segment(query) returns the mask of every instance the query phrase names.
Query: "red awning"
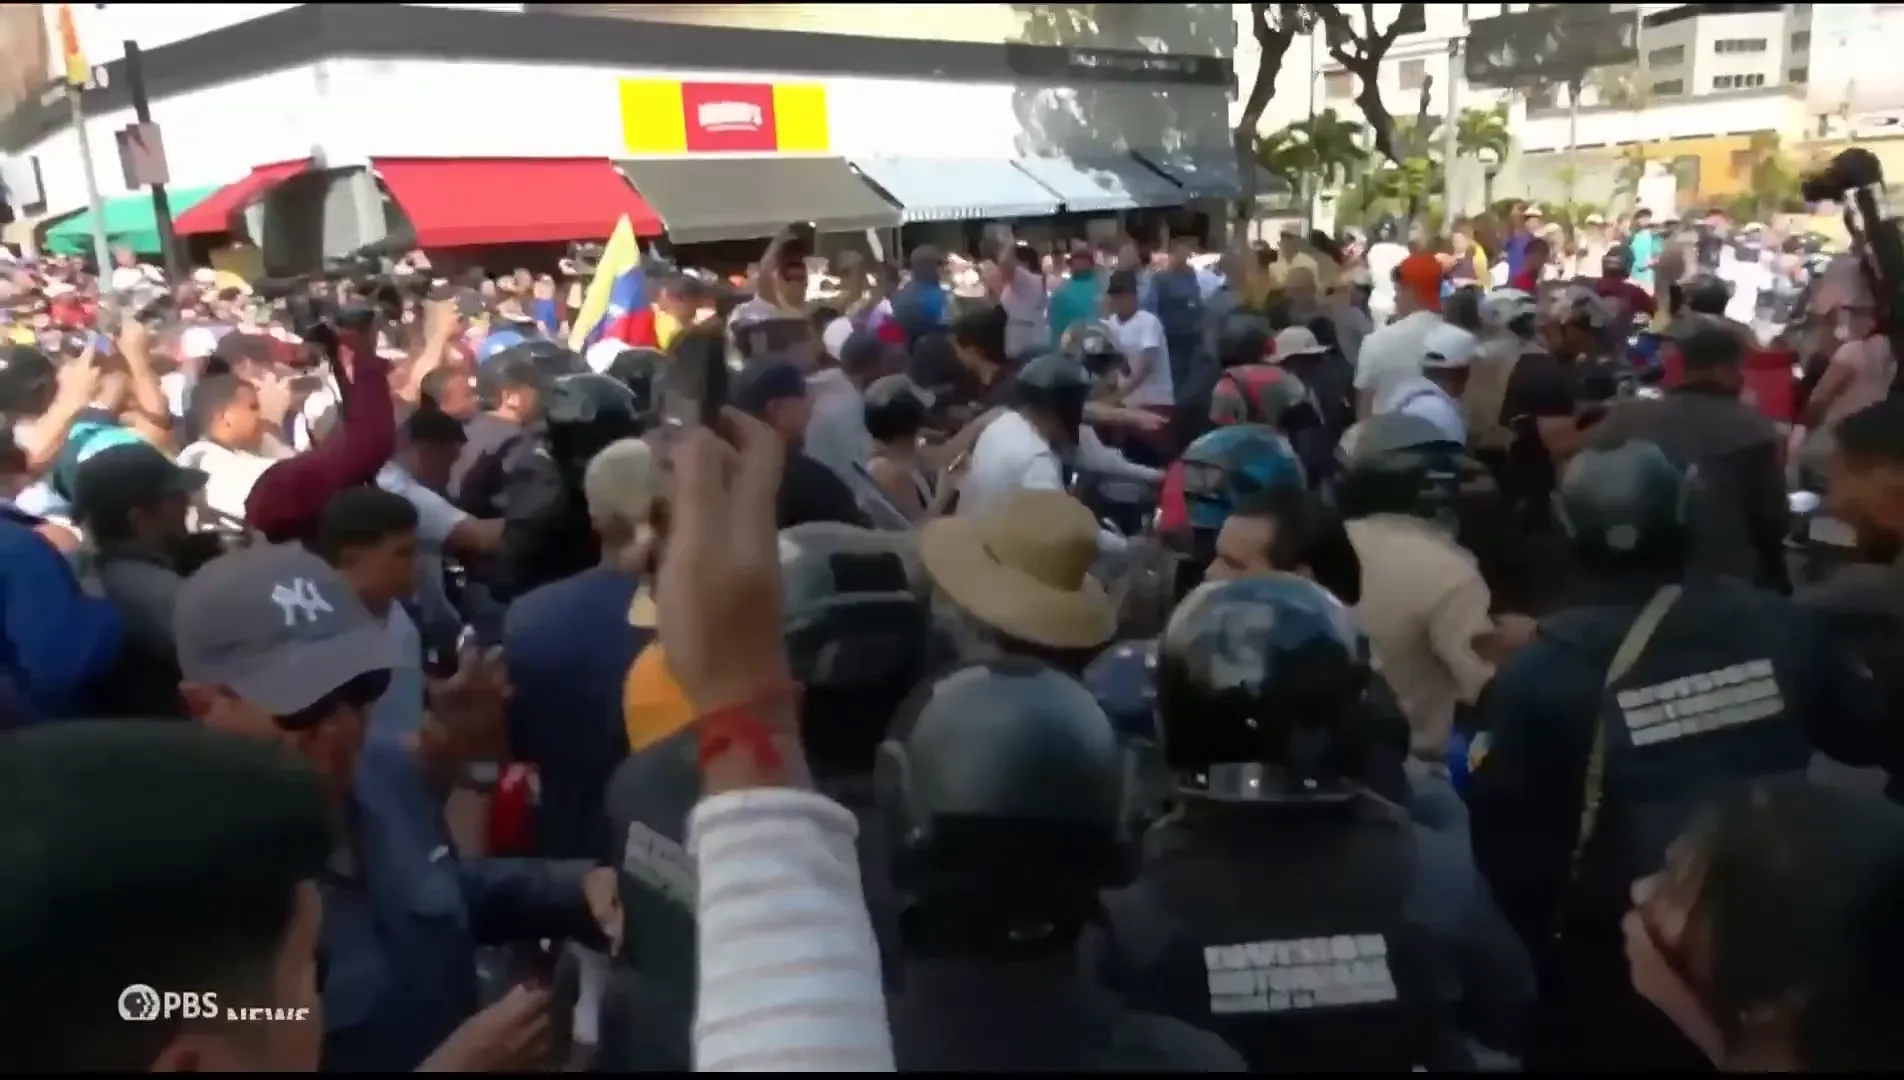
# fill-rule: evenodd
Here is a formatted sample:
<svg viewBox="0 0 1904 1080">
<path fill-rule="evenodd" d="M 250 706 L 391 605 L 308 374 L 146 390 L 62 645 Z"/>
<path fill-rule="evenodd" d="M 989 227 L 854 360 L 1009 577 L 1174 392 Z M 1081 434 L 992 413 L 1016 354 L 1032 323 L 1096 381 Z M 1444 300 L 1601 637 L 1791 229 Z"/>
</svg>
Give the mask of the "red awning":
<svg viewBox="0 0 1904 1080">
<path fill-rule="evenodd" d="M 605 240 L 625 214 L 640 236 L 659 236 L 663 228 L 660 218 L 607 159 L 451 159 L 377 158 L 372 161 L 388 192 L 410 220 L 419 248 L 481 245 Z"/>
<path fill-rule="evenodd" d="M 175 234 L 182 236 L 224 232 L 231 229 L 233 217 L 280 184 L 307 171 L 312 165 L 308 158 L 254 167 L 248 175 L 221 189 L 176 217 L 173 224 Z"/>
</svg>

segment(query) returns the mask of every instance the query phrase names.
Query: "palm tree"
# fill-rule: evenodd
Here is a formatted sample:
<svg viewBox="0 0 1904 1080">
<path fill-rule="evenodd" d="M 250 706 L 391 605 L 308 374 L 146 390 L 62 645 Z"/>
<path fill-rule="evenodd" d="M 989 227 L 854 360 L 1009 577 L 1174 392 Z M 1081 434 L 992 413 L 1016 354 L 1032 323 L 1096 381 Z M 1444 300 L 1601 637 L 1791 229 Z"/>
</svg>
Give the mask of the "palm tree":
<svg viewBox="0 0 1904 1080">
<path fill-rule="evenodd" d="M 1503 102 L 1491 108 L 1470 108 L 1462 110 L 1457 120 L 1456 144 L 1458 154 L 1463 157 L 1474 157 L 1490 151 L 1500 160 L 1505 160 L 1512 146 L 1512 137 L 1509 125 L 1507 104 Z"/>
<path fill-rule="evenodd" d="M 1334 109 L 1325 109 L 1312 117 L 1294 122 L 1260 139 L 1257 148 L 1258 160 L 1268 172 L 1288 182 L 1295 188 L 1312 191 L 1345 183 L 1366 155 L 1362 148 L 1362 125 L 1340 116 Z M 1318 188 L 1308 187 L 1313 182 Z"/>
</svg>

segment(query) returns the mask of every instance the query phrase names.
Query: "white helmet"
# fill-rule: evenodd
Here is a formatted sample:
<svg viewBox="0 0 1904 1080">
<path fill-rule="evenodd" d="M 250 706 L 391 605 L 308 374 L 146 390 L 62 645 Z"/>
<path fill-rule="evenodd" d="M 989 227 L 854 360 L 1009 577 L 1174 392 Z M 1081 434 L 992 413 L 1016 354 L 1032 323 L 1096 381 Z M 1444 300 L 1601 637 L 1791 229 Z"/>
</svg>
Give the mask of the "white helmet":
<svg viewBox="0 0 1904 1080">
<path fill-rule="evenodd" d="M 1534 297 L 1521 290 L 1503 287 L 1490 290 L 1482 300 L 1480 308 L 1481 323 L 1484 330 L 1491 334 L 1511 333 L 1521 337 L 1532 337 L 1539 306 Z"/>
</svg>

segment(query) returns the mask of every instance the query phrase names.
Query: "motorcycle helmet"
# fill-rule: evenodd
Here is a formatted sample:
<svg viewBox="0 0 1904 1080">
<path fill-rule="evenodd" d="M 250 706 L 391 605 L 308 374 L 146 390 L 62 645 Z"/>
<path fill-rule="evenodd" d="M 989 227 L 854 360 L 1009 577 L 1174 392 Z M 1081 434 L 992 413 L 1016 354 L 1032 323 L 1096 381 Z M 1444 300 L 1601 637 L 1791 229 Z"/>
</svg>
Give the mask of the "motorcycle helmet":
<svg viewBox="0 0 1904 1080">
<path fill-rule="evenodd" d="M 603 373 L 628 388 L 634 398 L 637 410 L 643 417 L 644 427 L 651 423 L 659 405 L 658 380 L 668 361 L 665 353 L 653 348 L 629 348 L 621 351 L 610 361 Z"/>
<path fill-rule="evenodd" d="M 1110 326 L 1100 320 L 1079 324 L 1066 334 L 1065 354 L 1079 361 L 1093 379 L 1100 379 L 1112 372 L 1121 369 L 1127 362 Z"/>
<path fill-rule="evenodd" d="M 1489 291 L 1481 302 L 1480 313 L 1483 330 L 1493 334 L 1510 334 L 1523 340 L 1531 340 L 1535 335 L 1538 319 L 1538 305 L 1534 297 L 1521 290 L 1509 288 L 1497 288 Z"/>
<path fill-rule="evenodd" d="M 1075 439 L 1094 380 L 1080 361 L 1061 353 L 1051 353 L 1031 360 L 1020 369 L 1015 386 L 1018 403 L 1023 406 L 1048 411 L 1057 418 L 1059 425 Z"/>
<path fill-rule="evenodd" d="M 1613 446 L 1587 448 L 1571 458 L 1563 472 L 1554 499 L 1559 522 L 1569 536 L 1576 558 L 1587 568 L 1604 572 L 1645 568 L 1678 567 L 1683 559 L 1691 489 L 1688 476 L 1654 442 L 1630 439 Z"/>
<path fill-rule="evenodd" d="M 1182 483 L 1188 522 L 1193 530 L 1215 532 L 1240 504 L 1259 499 L 1276 490 L 1303 491 L 1307 485 L 1302 465 L 1287 441 L 1270 428 L 1247 423 L 1222 427 L 1195 440 L 1181 456 Z"/>
<path fill-rule="evenodd" d="M 1337 493 L 1337 504 L 1345 517 L 1352 519 L 1379 513 L 1405 514 L 1434 521 L 1452 532 L 1456 527 L 1456 503 L 1459 496 L 1464 449 L 1429 420 L 1402 412 L 1376 415 L 1363 422 Z"/>
<path fill-rule="evenodd" d="M 1346 794 L 1351 731 L 1371 677 L 1367 649 L 1347 607 L 1316 583 L 1291 574 L 1271 574 L 1203 584 L 1182 602 L 1163 634 L 1158 651 L 1156 700 L 1164 763 L 1175 777 L 1178 790 L 1190 797 L 1230 801 L 1304 799 Z"/>
</svg>

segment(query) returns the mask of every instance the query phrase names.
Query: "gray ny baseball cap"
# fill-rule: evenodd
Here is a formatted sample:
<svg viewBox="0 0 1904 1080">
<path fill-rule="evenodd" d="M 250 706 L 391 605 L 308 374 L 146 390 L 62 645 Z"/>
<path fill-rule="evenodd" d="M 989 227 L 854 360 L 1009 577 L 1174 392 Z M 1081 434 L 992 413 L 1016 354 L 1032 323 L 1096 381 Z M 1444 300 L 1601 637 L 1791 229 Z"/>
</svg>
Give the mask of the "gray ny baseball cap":
<svg viewBox="0 0 1904 1080">
<path fill-rule="evenodd" d="M 185 581 L 178 596 L 173 627 L 181 673 L 185 681 L 225 686 L 245 700 L 279 717 L 306 709 L 359 676 L 392 668 L 393 656 L 386 628 L 372 616 L 332 567 L 300 545 L 258 545 L 214 559 Z"/>
</svg>

